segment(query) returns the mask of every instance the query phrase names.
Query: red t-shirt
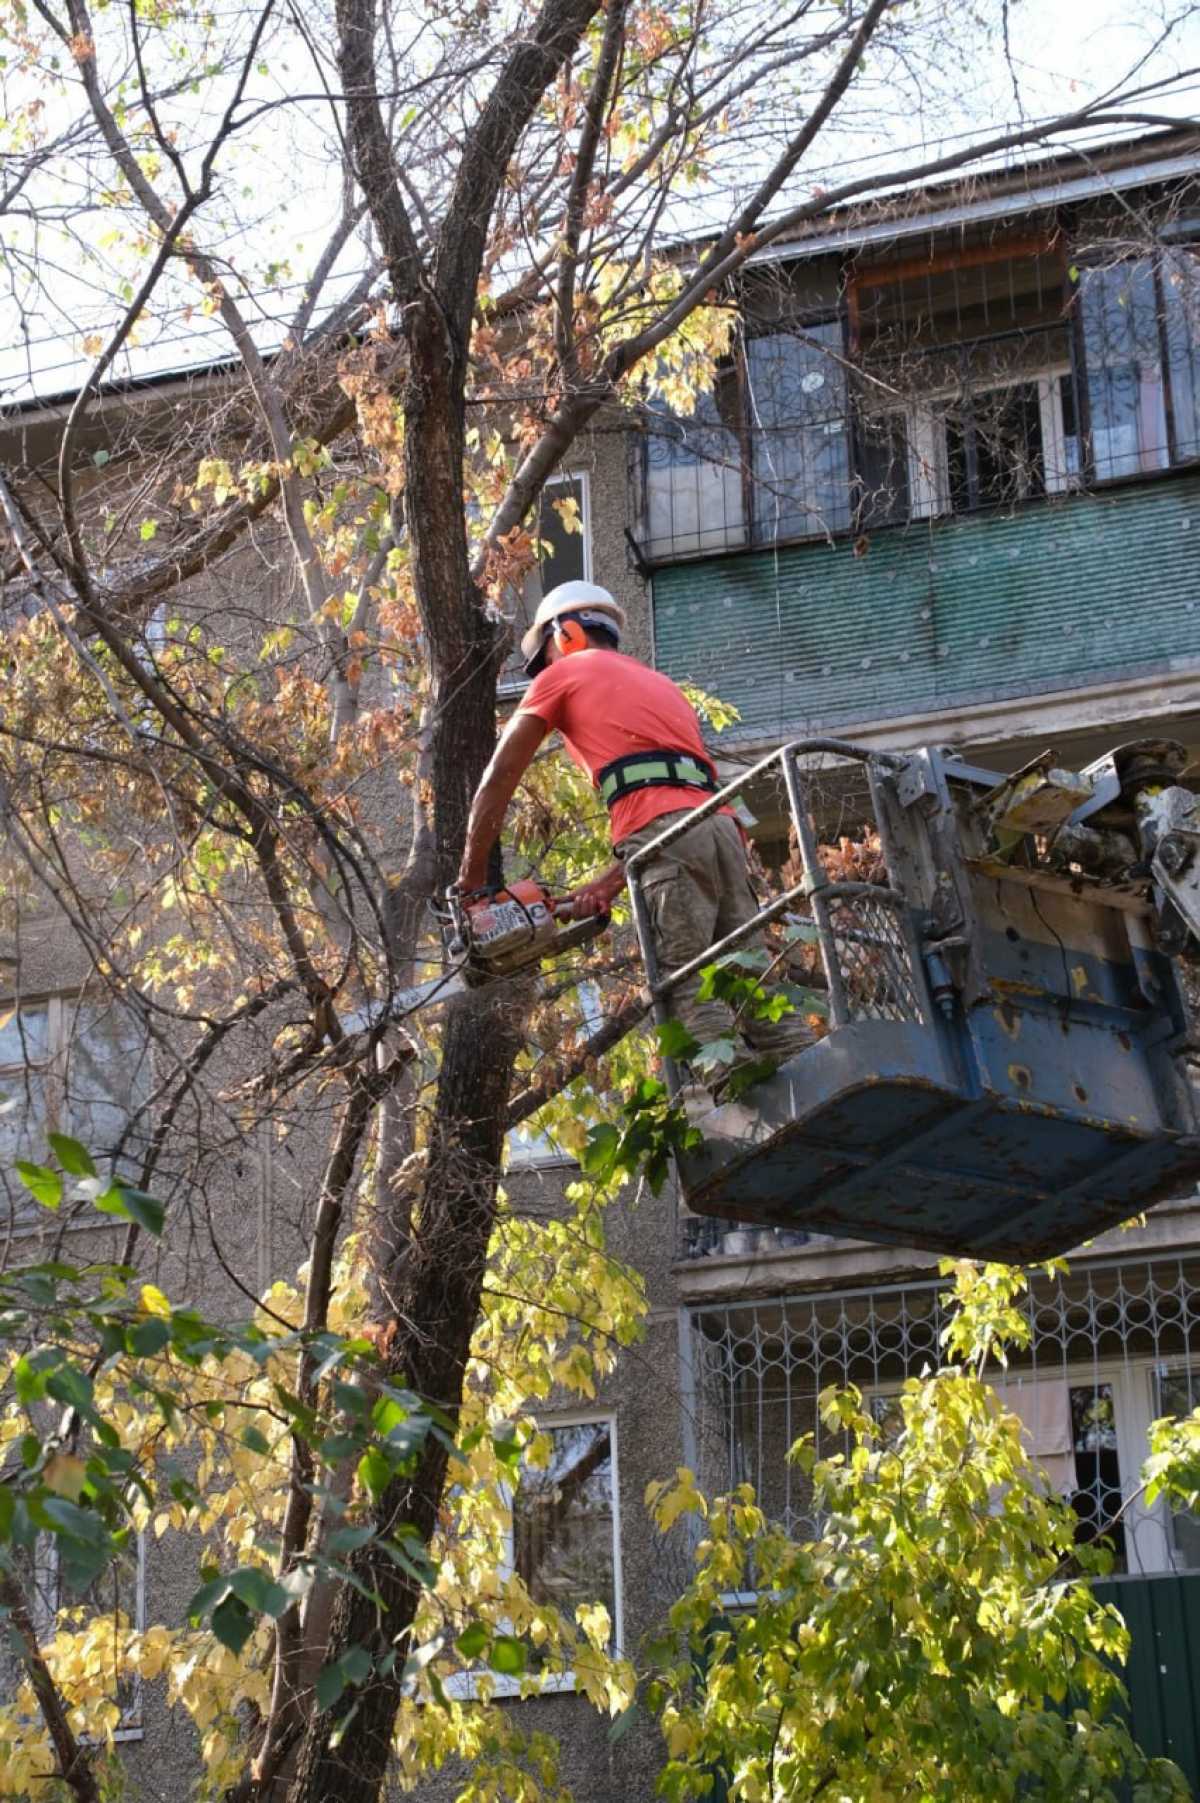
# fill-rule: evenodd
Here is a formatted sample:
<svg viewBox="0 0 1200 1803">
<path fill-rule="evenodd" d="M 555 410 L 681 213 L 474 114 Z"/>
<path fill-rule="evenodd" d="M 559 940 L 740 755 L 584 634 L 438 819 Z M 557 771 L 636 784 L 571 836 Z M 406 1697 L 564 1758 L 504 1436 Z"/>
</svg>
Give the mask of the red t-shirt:
<svg viewBox="0 0 1200 1803">
<path fill-rule="evenodd" d="M 669 749 L 690 753 L 711 769 L 695 711 L 672 680 L 620 652 L 591 648 L 573 653 L 546 667 L 532 680 L 518 711 L 533 714 L 560 733 L 572 759 L 597 782 L 598 772 L 616 759 L 636 752 Z M 618 799 L 610 810 L 613 843 L 618 843 L 662 815 L 701 804 L 707 793 L 693 786 L 662 785 L 640 789 Z"/>
</svg>

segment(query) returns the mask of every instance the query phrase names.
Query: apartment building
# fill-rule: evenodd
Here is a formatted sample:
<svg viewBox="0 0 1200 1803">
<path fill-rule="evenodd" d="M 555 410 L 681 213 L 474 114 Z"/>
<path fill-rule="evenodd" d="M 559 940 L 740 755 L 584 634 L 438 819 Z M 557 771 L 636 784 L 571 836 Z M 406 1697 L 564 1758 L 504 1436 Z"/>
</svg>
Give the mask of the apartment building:
<svg viewBox="0 0 1200 1803">
<path fill-rule="evenodd" d="M 1200 752 L 1200 151 L 1195 136 L 1172 134 L 1002 171 L 964 188 L 909 193 L 763 253 L 743 280 L 738 341 L 715 386 L 687 419 L 648 410 L 628 436 L 629 533 L 657 667 L 737 706 L 740 720 L 712 742 L 726 775 L 785 740 L 834 735 L 872 748 L 955 747 L 976 763 L 1010 771 L 1049 746 L 1073 769 L 1125 740 L 1171 737 Z M 1200 1204 L 1184 1197 L 1075 1251 L 1067 1274 L 1036 1280 L 1029 1301 L 1032 1346 L 1014 1360 L 1000 1388 L 1027 1425 L 1030 1446 L 1077 1511 L 1081 1541 L 1110 1532 L 1115 1566 L 1107 1590 L 1134 1632 L 1130 1682 L 1137 1733 L 1199 1781 L 1200 1530 L 1192 1519 L 1145 1507 L 1135 1496 L 1150 1421 L 1200 1401 Z M 684 1456 L 711 1489 L 751 1480 L 769 1513 L 802 1534 L 815 1528 L 804 1478 L 783 1454 L 802 1432 L 829 1447 L 815 1401 L 826 1385 L 855 1382 L 882 1421 L 903 1378 L 937 1362 L 944 1290 L 932 1258 L 815 1234 L 680 1216 L 674 1269 Z M 768 874 L 789 852 L 768 804 L 759 840 Z"/>
<path fill-rule="evenodd" d="M 1122 740 L 1168 736 L 1200 751 L 1200 138 L 1178 131 L 996 171 L 968 186 L 893 195 L 866 214 L 836 218 L 754 261 L 737 296 L 741 327 L 714 389 L 683 419 L 655 410 L 601 422 L 577 444 L 547 497 L 576 501 L 581 533 L 543 505 L 544 583 L 588 575 L 614 589 L 630 612 L 627 648 L 737 708 L 739 719 L 712 742 L 728 775 L 788 739 L 834 735 L 879 749 L 951 744 L 981 763 L 1012 770 L 1048 745 L 1075 768 Z M 517 1486 L 512 1559 L 532 1588 L 606 1601 L 617 1641 L 634 1653 L 686 1575 L 687 1545 L 653 1533 L 641 1504 L 646 1484 L 686 1462 L 711 1491 L 751 1480 L 770 1515 L 802 1534 L 816 1527 L 802 1476 L 783 1455 L 803 1432 L 827 1447 L 815 1400 L 828 1384 L 855 1382 L 883 1421 L 902 1380 L 937 1360 L 945 1299 L 935 1260 L 922 1253 L 690 1215 L 671 1191 L 615 1211 L 614 1248 L 643 1272 L 652 1304 L 648 1332 L 588 1409 L 547 1409 L 552 1465 Z M 1200 1523 L 1136 1499 L 1150 1421 L 1200 1404 L 1200 1198 L 1183 1197 L 1077 1250 L 1066 1273 L 1036 1280 L 1028 1303 L 1033 1340 L 1002 1380 L 1036 1455 L 1078 1513 L 1080 1539 L 1110 1534 L 1115 1568 L 1107 1587 L 1135 1636 L 1130 1683 L 1137 1736 L 1200 1780 Z M 0 1029 L 0 1065 L 24 1083 L 31 1065 L 46 1071 L 46 1121 L 66 1093 L 65 1061 L 97 1044 L 88 1070 L 96 1109 L 125 1107 L 141 1078 L 117 1023 L 77 1026 L 81 969 L 64 989 L 51 935 L 21 950 L 23 1012 Z M 557 1675 L 542 1698 L 512 1703 L 563 1745 L 564 1776 L 587 1803 L 651 1797 L 658 1750 L 652 1729 L 610 1740 L 607 1723 Z M 278 1269 L 283 1175 L 263 1146 L 254 1151 L 255 1212 L 242 1221 L 246 1267 L 264 1282 Z M 515 1137 L 509 1185 L 528 1208 L 550 1208 L 571 1164 L 544 1134 Z M 186 1772 L 186 1733 L 149 1699 L 130 1698 L 129 1735 L 143 1735 L 149 1795 L 164 1746 Z M 764 807 L 757 845 L 767 878 L 789 858 L 785 821 Z M 537 1498 L 545 1486 L 574 1493 L 547 1536 Z M 128 1582 L 174 1585 L 149 1552 Z M 520 693 L 515 666 L 501 693 Z"/>
</svg>

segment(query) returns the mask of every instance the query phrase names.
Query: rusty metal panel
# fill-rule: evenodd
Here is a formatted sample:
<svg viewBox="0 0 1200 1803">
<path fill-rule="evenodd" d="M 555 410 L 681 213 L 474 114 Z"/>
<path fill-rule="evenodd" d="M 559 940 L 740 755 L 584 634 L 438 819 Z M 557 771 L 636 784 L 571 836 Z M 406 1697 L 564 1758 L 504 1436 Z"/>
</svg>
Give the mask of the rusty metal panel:
<svg viewBox="0 0 1200 1803">
<path fill-rule="evenodd" d="M 658 569 L 652 581 L 658 666 L 677 679 L 689 679 L 741 708 L 743 734 L 782 737 L 822 723 L 846 723 L 1067 688 L 1200 662 L 1200 476 L 1193 471 L 1150 484 L 1032 504 L 1012 513 L 954 517 L 875 531 L 868 540 L 810 543 Z"/>
</svg>

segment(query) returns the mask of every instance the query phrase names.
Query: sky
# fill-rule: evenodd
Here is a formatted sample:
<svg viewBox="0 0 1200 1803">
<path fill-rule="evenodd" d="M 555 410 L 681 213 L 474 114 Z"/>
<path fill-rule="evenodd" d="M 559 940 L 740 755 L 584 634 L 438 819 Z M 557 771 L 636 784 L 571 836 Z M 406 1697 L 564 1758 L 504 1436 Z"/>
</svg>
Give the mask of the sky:
<svg viewBox="0 0 1200 1803">
<path fill-rule="evenodd" d="M 894 70 L 866 71 L 865 85 L 815 147 L 801 178 L 808 189 L 955 147 L 977 136 L 1061 113 L 1104 91 L 1140 62 L 1139 82 L 1161 81 L 1193 70 L 1173 93 L 1146 99 L 1147 111 L 1200 120 L 1200 0 L 1190 12 L 1186 0 L 1133 7 L 1132 0 L 1011 0 L 1006 51 L 1001 28 L 970 57 L 949 55 L 932 80 L 926 70 L 913 72 L 911 89 L 899 95 L 891 86 Z M 244 222 L 239 257 L 255 283 L 271 261 L 285 266 L 274 291 L 258 285 L 246 304 L 262 348 L 273 348 L 338 209 L 337 185 L 300 119 L 277 112 L 257 135 L 238 202 Z M 80 383 L 91 362 L 84 341 L 112 326 L 120 307 L 97 299 L 67 257 L 57 264 L 47 235 L 48 297 L 40 304 L 14 308 L 11 293 L 0 292 L 0 406 L 66 390 Z M 114 366 L 113 375 L 145 375 L 209 362 L 229 353 L 223 329 L 199 310 L 200 295 L 178 295 L 178 301 Z M 690 225 L 712 223 L 726 214 L 736 178 L 679 215 Z M 298 72 L 276 61 L 258 84 L 266 94 L 286 95 Z M 341 289 L 363 267 L 365 249 L 353 241 L 341 259 Z M 976 10 L 999 22 L 1001 0 L 975 0 Z M 1183 21 L 1167 44 L 1160 43 L 1164 17 Z M 1127 134 L 1112 126 L 1089 139 Z M 95 231 L 100 244 L 106 223 L 99 219 Z M 7 222 L 0 217 L 0 249 Z"/>
</svg>

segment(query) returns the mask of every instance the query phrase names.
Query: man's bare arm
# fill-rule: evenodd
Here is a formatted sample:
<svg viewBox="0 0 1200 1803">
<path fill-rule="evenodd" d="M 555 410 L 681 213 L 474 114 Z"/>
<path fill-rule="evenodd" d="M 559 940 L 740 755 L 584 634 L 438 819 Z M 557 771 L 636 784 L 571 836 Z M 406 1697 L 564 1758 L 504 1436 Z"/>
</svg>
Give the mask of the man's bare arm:
<svg viewBox="0 0 1200 1803">
<path fill-rule="evenodd" d="M 613 863 L 598 876 L 572 892 L 570 898 L 575 918 L 584 918 L 609 912 L 616 897 L 625 885 L 626 878 L 623 865 L 619 861 Z"/>
<path fill-rule="evenodd" d="M 518 711 L 510 720 L 482 777 L 472 803 L 458 881 L 464 889 L 482 888 L 486 878 L 489 854 L 500 832 L 506 811 L 518 785 L 548 730 L 545 722 L 534 713 Z"/>
</svg>

